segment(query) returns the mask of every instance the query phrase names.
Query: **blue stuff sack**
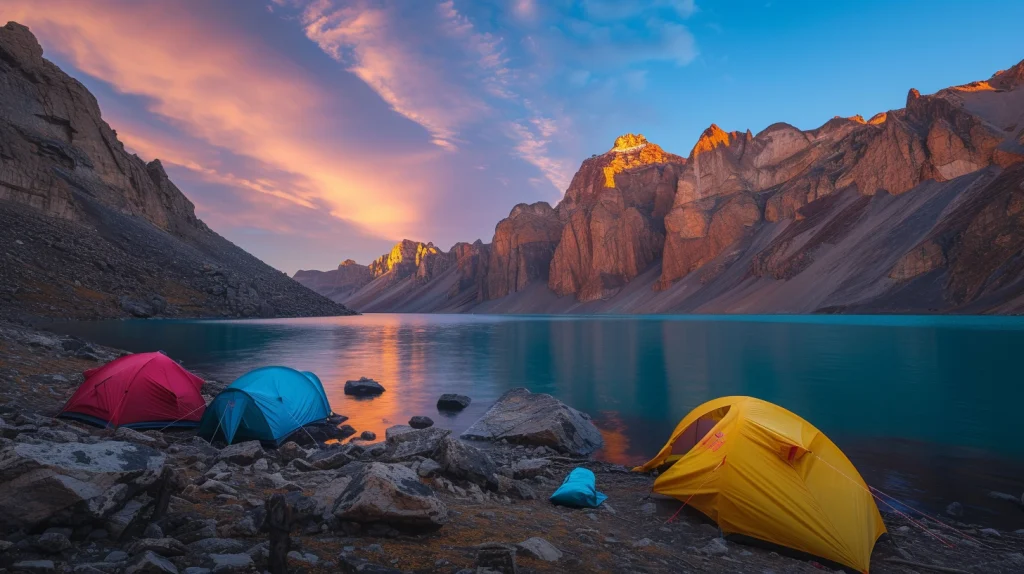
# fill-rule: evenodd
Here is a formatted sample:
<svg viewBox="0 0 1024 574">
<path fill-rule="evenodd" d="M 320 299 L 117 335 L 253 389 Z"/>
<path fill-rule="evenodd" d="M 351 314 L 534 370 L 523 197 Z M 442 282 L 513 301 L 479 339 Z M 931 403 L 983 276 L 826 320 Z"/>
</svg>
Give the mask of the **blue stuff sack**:
<svg viewBox="0 0 1024 574">
<path fill-rule="evenodd" d="M 555 504 L 577 508 L 596 508 L 607 499 L 606 495 L 596 490 L 596 479 L 593 472 L 585 468 L 580 467 L 572 470 L 567 476 L 560 487 L 552 494 L 549 500 Z"/>
</svg>

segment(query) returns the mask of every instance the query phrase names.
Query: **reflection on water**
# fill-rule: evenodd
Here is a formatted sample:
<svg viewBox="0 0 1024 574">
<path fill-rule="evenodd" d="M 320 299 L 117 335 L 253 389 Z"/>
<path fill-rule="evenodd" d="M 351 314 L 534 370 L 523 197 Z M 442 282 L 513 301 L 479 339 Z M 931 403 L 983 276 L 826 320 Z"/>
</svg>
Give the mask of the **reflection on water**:
<svg viewBox="0 0 1024 574">
<path fill-rule="evenodd" d="M 335 411 L 350 417 L 349 425 L 381 434 L 391 424 L 404 424 L 412 415 L 428 415 L 443 427 L 464 431 L 504 391 L 517 385 L 552 394 L 595 417 L 607 442 L 602 457 L 629 464 L 645 461 L 659 449 L 677 422 L 692 408 L 709 399 L 732 394 L 751 395 L 780 404 L 811 421 L 848 452 L 868 479 L 915 500 L 983 505 L 984 488 L 999 488 L 1020 495 L 1024 444 L 1019 410 L 1024 401 L 1018 355 L 1024 347 L 1024 318 L 858 317 L 537 317 L 439 315 L 368 315 L 338 318 L 231 321 L 135 321 L 65 324 L 54 328 L 134 351 L 162 350 L 204 374 L 227 381 L 260 366 L 280 364 L 318 373 Z M 343 381 L 363 376 L 377 379 L 389 390 L 371 401 L 344 396 Z M 469 394 L 474 401 L 462 414 L 437 413 L 436 398 L 445 391 Z"/>
</svg>

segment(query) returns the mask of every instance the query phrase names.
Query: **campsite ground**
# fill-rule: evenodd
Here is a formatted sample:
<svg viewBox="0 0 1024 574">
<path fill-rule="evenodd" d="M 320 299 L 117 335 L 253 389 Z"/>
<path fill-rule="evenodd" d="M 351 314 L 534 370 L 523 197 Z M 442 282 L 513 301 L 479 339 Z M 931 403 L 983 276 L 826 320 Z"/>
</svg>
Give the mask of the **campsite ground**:
<svg viewBox="0 0 1024 574">
<path fill-rule="evenodd" d="M 680 507 L 679 501 L 649 496 L 653 477 L 600 461 L 579 461 L 549 454 L 545 472 L 529 480 L 535 499 L 498 496 L 470 488 L 451 488 L 441 479 L 425 479 L 449 509 L 449 522 L 435 532 L 393 536 L 350 536 L 321 524 L 293 534 L 293 546 L 299 553 L 289 566 L 295 572 L 343 572 L 354 556 L 398 571 L 455 572 L 474 566 L 479 545 L 487 542 L 516 543 L 540 536 L 563 554 L 557 561 L 545 561 L 521 550 L 516 557 L 520 572 L 808 572 L 837 571 L 810 557 L 788 555 L 785 550 L 721 538 L 717 526 L 698 513 L 686 508 L 670 521 Z M 0 322 L 0 415 L 11 420 L 19 414 L 53 416 L 81 381 L 81 372 L 117 355 L 117 351 Z M 957 533 L 927 519 L 917 524 L 895 514 L 884 514 L 889 533 L 874 548 L 872 572 L 1024 572 L 1024 532 L 990 531 L 979 525 L 955 523 Z M 274 452 L 267 452 L 268 465 L 223 466 L 220 481 L 231 486 L 232 495 L 189 487 L 171 502 L 171 517 L 196 524 L 216 524 L 217 536 L 256 558 L 256 567 L 264 567 L 265 532 L 239 533 L 235 526 L 274 493 L 300 492 L 311 498 L 330 486 L 334 472 L 297 472 Z M 40 549 L 38 532 L 11 538 L 12 545 L 0 543 L 0 573 L 19 560 L 53 559 L 56 571 L 123 571 L 123 564 L 89 570 L 80 564 L 101 562 L 109 552 L 130 549 L 130 540 L 84 539 L 54 554 Z M 596 473 L 598 487 L 610 497 L 598 510 L 574 510 L 551 505 L 545 498 L 570 469 L 582 464 Z M 213 457 L 204 462 L 186 454 L 194 443 L 187 433 L 173 433 L 158 438 L 157 443 L 190 486 L 203 481 Z M 188 545 L 189 551 L 172 559 L 180 567 L 204 565 L 209 558 Z M 497 445 L 491 454 L 500 461 L 524 456 L 520 449 Z M 78 434 L 107 435 L 111 432 L 73 424 Z M 69 423 L 53 421 L 54 428 L 68 428 Z M 221 383 L 215 383 L 203 391 L 216 392 Z M 286 480 L 275 485 L 274 473 Z"/>
</svg>

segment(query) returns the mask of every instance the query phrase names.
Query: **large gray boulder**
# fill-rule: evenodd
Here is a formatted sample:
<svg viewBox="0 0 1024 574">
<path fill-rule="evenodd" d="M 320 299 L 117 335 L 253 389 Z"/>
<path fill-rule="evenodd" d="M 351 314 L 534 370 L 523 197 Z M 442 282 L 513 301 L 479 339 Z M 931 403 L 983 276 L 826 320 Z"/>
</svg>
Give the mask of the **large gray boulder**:
<svg viewBox="0 0 1024 574">
<path fill-rule="evenodd" d="M 560 452 L 573 455 L 587 455 L 604 445 L 601 434 L 591 421 L 589 416 L 565 404 L 548 394 L 534 393 L 524 388 L 515 388 L 504 393 L 493 406 L 461 436 L 466 439 L 495 441 L 503 439 L 513 443 L 536 446 L 545 446 Z"/>
<path fill-rule="evenodd" d="M 448 509 L 428 486 L 424 485 L 413 471 L 402 465 L 391 465 L 373 462 L 362 466 L 336 500 L 332 514 L 340 521 L 374 524 L 382 523 L 395 527 L 410 529 L 437 529 L 448 521 Z"/>
<path fill-rule="evenodd" d="M 424 429 L 414 430 L 397 434 L 390 434 L 385 442 L 385 452 L 379 459 L 389 462 L 399 462 L 409 460 L 416 456 L 429 458 L 438 450 L 442 441 L 451 434 L 450 430 L 433 427 Z"/>
<path fill-rule="evenodd" d="M 103 441 L 95 443 L 16 443 L 0 450 L 0 531 L 23 528 L 28 529 L 50 522 L 68 525 L 104 521 L 124 508 L 125 503 L 139 492 L 154 485 L 165 467 L 165 455 L 147 446 L 117 441 Z"/>
<path fill-rule="evenodd" d="M 441 471 L 446 475 L 454 478 L 466 480 L 492 490 L 498 490 L 499 484 L 496 475 L 497 467 L 489 455 L 480 449 L 464 442 L 455 437 L 448 436 L 442 440 L 435 459 L 441 467 Z"/>
</svg>

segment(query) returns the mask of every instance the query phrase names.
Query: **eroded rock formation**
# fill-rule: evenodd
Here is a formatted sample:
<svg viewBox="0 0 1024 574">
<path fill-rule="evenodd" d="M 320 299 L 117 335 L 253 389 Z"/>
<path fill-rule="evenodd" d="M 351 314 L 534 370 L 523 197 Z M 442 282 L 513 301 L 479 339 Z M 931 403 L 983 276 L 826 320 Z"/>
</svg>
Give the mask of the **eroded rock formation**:
<svg viewBox="0 0 1024 574">
<path fill-rule="evenodd" d="M 476 299 L 459 308 L 495 312 L 676 312 L 951 311 L 1024 311 L 1024 279 L 1020 188 L 1024 175 L 1024 66 L 1023 62 L 984 81 L 948 88 L 928 96 L 910 89 L 904 108 L 877 113 L 866 122 L 862 116 L 836 117 L 812 131 L 777 122 L 758 133 L 728 132 L 713 124 L 702 133 L 686 159 L 666 152 L 640 135 L 627 134 L 616 139 L 610 151 L 584 160 L 557 208 L 544 203 L 518 205 L 498 224 L 488 255 L 460 268 L 459 290 L 478 286 Z M 411 297 L 432 291 L 434 279 L 427 279 Z"/>
</svg>

